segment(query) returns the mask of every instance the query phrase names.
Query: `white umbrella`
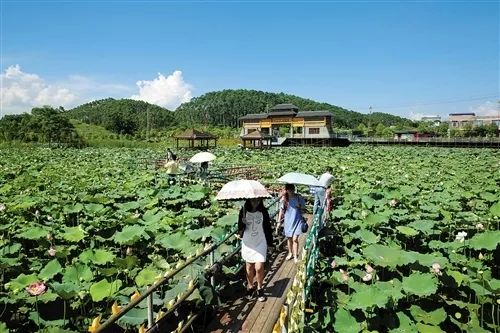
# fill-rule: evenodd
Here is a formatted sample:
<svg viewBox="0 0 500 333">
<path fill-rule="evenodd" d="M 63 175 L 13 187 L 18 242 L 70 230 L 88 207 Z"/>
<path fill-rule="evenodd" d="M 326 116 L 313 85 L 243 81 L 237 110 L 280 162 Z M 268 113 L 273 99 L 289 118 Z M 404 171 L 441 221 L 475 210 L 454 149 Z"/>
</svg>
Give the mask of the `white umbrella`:
<svg viewBox="0 0 500 333">
<path fill-rule="evenodd" d="M 283 183 L 294 184 L 312 186 L 321 186 L 318 180 L 312 175 L 301 173 L 291 172 L 293 173 L 288 173 L 279 178 L 277 181 Z"/>
<path fill-rule="evenodd" d="M 191 157 L 190 162 L 195 163 L 200 163 L 212 161 L 216 159 L 216 156 L 211 153 L 207 152 L 201 152 L 196 154 Z"/>
<path fill-rule="evenodd" d="M 242 180 L 237 180 L 226 183 L 218 193 L 215 200 L 237 200 L 241 199 L 262 198 L 268 198 L 272 196 L 269 193 L 261 183 L 257 181 L 253 180 Z"/>
<path fill-rule="evenodd" d="M 334 178 L 334 176 L 327 172 L 327 173 L 322 174 L 319 178 L 319 183 L 321 187 L 325 187 L 325 188 L 329 187 Z"/>
</svg>

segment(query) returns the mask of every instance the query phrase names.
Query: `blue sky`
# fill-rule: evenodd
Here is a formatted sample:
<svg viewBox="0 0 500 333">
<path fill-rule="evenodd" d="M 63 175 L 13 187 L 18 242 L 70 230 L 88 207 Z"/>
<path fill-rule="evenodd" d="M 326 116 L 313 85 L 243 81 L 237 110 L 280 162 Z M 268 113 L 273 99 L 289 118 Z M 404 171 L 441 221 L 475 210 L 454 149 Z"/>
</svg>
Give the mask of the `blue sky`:
<svg viewBox="0 0 500 333">
<path fill-rule="evenodd" d="M 386 112 L 408 117 L 412 116 L 474 111 L 487 114 L 498 111 L 499 86 L 499 2 L 358 1 L 354 2 L 320 1 L 238 1 L 14 1 L 2 0 L 1 29 L 2 113 L 22 112 L 39 103 L 70 107 L 96 98 L 111 97 L 132 97 L 149 101 L 173 109 L 182 102 L 210 91 L 225 89 L 254 89 L 273 92 L 284 92 L 366 113 L 371 105 L 374 111 Z"/>
</svg>

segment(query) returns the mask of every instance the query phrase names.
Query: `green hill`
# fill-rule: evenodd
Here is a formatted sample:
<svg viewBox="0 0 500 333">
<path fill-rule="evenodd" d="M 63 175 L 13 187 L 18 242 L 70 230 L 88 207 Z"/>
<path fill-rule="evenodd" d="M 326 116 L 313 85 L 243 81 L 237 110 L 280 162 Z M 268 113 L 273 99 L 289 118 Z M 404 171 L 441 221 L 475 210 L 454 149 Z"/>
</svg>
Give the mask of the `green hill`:
<svg viewBox="0 0 500 333">
<path fill-rule="evenodd" d="M 159 106 L 142 101 L 127 99 L 116 100 L 112 98 L 94 101 L 84 104 L 67 111 L 67 117 L 78 120 L 84 123 L 101 126 L 110 131 L 120 134 L 133 134 L 137 132 L 146 130 L 149 121 L 149 129 L 162 129 L 176 126 L 177 124 L 173 112 Z"/>
<path fill-rule="evenodd" d="M 360 123 L 369 124 L 375 126 L 380 123 L 386 126 L 395 125 L 407 125 L 412 124 L 410 120 L 389 114 L 381 113 L 374 113 L 371 116 L 348 110 L 341 107 L 326 103 L 322 103 L 292 95 L 281 93 L 274 93 L 252 90 L 222 90 L 224 91 L 211 92 L 195 98 L 190 101 L 179 106 L 175 112 L 175 116 L 179 123 L 200 123 L 217 126 L 226 126 L 237 127 L 238 123 L 238 118 L 249 113 L 259 113 L 266 112 L 266 108 L 271 108 L 276 105 L 282 103 L 291 103 L 295 105 L 302 111 L 309 111 L 326 110 L 333 113 L 334 127 L 339 128 L 356 128 Z"/>
</svg>

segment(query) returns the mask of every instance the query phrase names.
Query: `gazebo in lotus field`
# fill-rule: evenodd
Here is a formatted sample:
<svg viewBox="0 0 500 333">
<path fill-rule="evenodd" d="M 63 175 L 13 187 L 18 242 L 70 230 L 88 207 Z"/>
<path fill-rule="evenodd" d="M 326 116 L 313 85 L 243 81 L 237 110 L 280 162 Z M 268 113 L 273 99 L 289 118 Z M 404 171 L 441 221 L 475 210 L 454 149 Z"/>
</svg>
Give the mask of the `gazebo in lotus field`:
<svg viewBox="0 0 500 333">
<path fill-rule="evenodd" d="M 259 130 L 255 130 L 247 134 L 240 137 L 243 142 L 243 145 L 246 149 L 248 143 L 250 147 L 255 148 L 263 148 L 265 147 L 270 148 L 271 146 L 271 142 L 272 138 L 270 135 L 264 134 Z"/>
<path fill-rule="evenodd" d="M 210 148 L 210 147 L 213 140 L 213 147 L 216 147 L 217 141 L 217 137 L 209 133 L 202 132 L 194 129 L 189 129 L 178 135 L 174 136 L 176 140 L 176 144 L 177 150 L 179 147 L 179 140 L 187 141 L 187 147 L 185 146 L 183 147 L 190 148 L 199 148 L 203 149 L 206 148 Z"/>
</svg>

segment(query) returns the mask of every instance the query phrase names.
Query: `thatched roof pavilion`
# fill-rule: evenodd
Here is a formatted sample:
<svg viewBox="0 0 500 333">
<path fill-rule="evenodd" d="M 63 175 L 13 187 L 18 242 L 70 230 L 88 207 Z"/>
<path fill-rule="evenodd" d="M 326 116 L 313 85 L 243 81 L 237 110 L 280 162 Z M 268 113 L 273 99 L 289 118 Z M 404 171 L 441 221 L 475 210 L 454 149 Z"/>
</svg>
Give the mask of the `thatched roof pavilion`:
<svg viewBox="0 0 500 333">
<path fill-rule="evenodd" d="M 247 147 L 247 141 L 250 145 L 250 147 L 259 148 L 263 148 L 267 146 L 267 148 L 271 148 L 271 143 L 272 137 L 269 135 L 264 134 L 260 131 L 258 129 L 247 134 L 240 137 L 242 139 L 244 148 L 245 147 Z"/>
<path fill-rule="evenodd" d="M 179 146 L 179 140 L 187 141 L 188 143 L 187 148 L 209 148 L 212 140 L 213 140 L 213 147 L 216 147 L 217 141 L 217 137 L 209 133 L 202 132 L 194 129 L 188 129 L 182 133 L 175 136 L 177 149 Z"/>
</svg>

